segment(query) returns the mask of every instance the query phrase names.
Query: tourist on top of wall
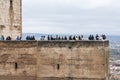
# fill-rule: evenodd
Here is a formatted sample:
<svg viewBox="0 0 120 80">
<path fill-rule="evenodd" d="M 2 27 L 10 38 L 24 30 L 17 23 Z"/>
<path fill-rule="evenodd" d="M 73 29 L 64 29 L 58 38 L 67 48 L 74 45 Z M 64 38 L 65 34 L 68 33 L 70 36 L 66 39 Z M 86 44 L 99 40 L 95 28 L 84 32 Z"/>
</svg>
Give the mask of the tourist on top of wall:
<svg viewBox="0 0 120 80">
<path fill-rule="evenodd" d="M 4 36 L 2 34 L 0 37 L 0 40 L 4 40 Z"/>
<path fill-rule="evenodd" d="M 104 34 L 103 33 L 100 37 L 97 33 L 96 38 L 96 40 L 106 40 L 106 35 Z"/>
<path fill-rule="evenodd" d="M 40 40 L 45 40 L 45 36 L 41 36 Z"/>
<path fill-rule="evenodd" d="M 94 36 L 92 35 L 91 35 L 87 38 L 90 40 L 94 40 Z"/>
<path fill-rule="evenodd" d="M 106 35 L 104 34 L 101 35 L 103 39 L 104 41 L 106 39 Z"/>
<path fill-rule="evenodd" d="M 17 36 L 16 39 L 17 40 L 21 40 L 21 37 Z"/>
<path fill-rule="evenodd" d="M 35 37 L 33 36 L 26 36 L 26 40 L 35 40 Z"/>
<path fill-rule="evenodd" d="M 11 40 L 11 37 L 9 36 L 5 39 L 7 40 Z"/>
<path fill-rule="evenodd" d="M 99 40 L 99 37 L 97 33 L 96 36 L 96 40 Z"/>
</svg>

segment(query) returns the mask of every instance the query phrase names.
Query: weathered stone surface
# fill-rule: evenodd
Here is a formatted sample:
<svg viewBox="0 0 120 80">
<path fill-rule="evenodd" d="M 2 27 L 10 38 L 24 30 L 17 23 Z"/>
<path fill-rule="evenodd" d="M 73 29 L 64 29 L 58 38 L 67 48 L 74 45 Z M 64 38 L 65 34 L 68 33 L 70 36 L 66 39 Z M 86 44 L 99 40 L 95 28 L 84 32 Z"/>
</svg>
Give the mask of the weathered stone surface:
<svg viewBox="0 0 120 80">
<path fill-rule="evenodd" d="M 1 41 L 0 44 L 0 80 L 107 80 L 108 78 L 108 71 L 109 51 L 109 42 L 107 41 Z"/>
<path fill-rule="evenodd" d="M 17 37 L 15 36 L 21 36 L 22 34 L 22 15 L 21 17 L 22 9 L 22 5 L 21 7 L 22 0 L 0 0 L 0 35 L 4 35 L 5 37 L 10 36 L 11 36 L 13 40 Z"/>
</svg>

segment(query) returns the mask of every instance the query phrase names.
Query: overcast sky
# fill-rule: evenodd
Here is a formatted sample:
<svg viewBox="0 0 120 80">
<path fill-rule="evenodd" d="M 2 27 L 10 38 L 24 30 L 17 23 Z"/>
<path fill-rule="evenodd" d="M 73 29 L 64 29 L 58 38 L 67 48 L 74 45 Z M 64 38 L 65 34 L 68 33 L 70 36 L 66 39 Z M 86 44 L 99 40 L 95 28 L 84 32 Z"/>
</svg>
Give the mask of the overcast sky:
<svg viewBox="0 0 120 80">
<path fill-rule="evenodd" d="M 103 33 L 109 35 L 120 35 L 120 0 L 22 0 L 23 2 L 23 13 L 23 33 L 37 33 L 56 34 L 98 34 L 96 33 L 101 34 Z"/>
</svg>

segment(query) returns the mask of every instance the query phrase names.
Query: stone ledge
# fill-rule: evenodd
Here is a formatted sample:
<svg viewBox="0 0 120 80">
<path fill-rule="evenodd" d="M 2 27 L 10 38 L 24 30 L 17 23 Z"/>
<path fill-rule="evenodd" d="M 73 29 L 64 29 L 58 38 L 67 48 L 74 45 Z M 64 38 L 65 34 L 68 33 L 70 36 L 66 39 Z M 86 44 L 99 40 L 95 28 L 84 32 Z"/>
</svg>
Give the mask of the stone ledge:
<svg viewBox="0 0 120 80">
<path fill-rule="evenodd" d="M 48 40 L 42 41 L 36 41 L 38 40 L 31 41 L 27 41 L 23 40 L 21 41 L 0 41 L 0 46 L 1 48 L 6 47 L 7 47 L 11 48 L 9 47 L 14 48 L 12 47 L 17 48 L 23 48 L 28 47 L 26 48 L 33 47 L 66 47 L 70 48 L 75 47 L 77 48 L 82 47 L 90 47 L 101 46 L 108 47 L 109 45 L 109 41 L 108 40 L 104 41 L 99 41 L 93 40 L 95 41 L 83 40 L 85 41 L 81 40 L 75 41 L 76 40 L 68 41 L 70 40 L 63 41 L 65 40 L 61 41 L 63 40 L 59 41 L 60 40 L 51 41 L 46 41 Z"/>
<path fill-rule="evenodd" d="M 0 80 L 107 80 L 104 78 L 82 78 L 68 77 L 61 78 L 57 77 L 41 77 L 43 78 L 32 76 L 0 76 Z"/>
<path fill-rule="evenodd" d="M 81 78 L 69 77 L 60 78 L 58 77 L 45 77 L 43 78 L 37 78 L 37 80 L 107 80 L 104 78 Z"/>
<path fill-rule="evenodd" d="M 70 40 L 62 41 L 58 41 L 60 40 L 56 41 L 38 41 L 38 46 L 41 47 L 66 47 L 70 48 L 75 47 L 77 48 L 82 47 L 90 47 L 101 46 L 108 47 L 109 45 L 109 41 L 97 41 L 95 40 L 96 41 L 83 40 L 85 41 L 81 40 L 76 40 L 78 41 L 73 40 L 69 41 Z"/>
</svg>

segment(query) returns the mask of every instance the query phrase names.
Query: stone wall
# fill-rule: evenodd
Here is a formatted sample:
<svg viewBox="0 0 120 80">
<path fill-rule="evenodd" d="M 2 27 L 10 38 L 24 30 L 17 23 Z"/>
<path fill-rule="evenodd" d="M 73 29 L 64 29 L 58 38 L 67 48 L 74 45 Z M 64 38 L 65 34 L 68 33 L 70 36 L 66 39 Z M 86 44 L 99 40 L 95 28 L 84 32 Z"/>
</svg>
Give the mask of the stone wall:
<svg viewBox="0 0 120 80">
<path fill-rule="evenodd" d="M 11 36 L 13 40 L 17 37 L 15 36 L 22 36 L 22 15 L 21 17 L 22 13 L 21 15 L 22 10 L 21 1 L 23 0 L 0 0 L 0 35 L 4 35 L 5 37 L 10 36 Z"/>
<path fill-rule="evenodd" d="M 109 54 L 109 42 L 107 41 L 4 41 L 0 42 L 0 80 L 108 80 L 108 76 L 109 72 L 108 68 Z"/>
</svg>

